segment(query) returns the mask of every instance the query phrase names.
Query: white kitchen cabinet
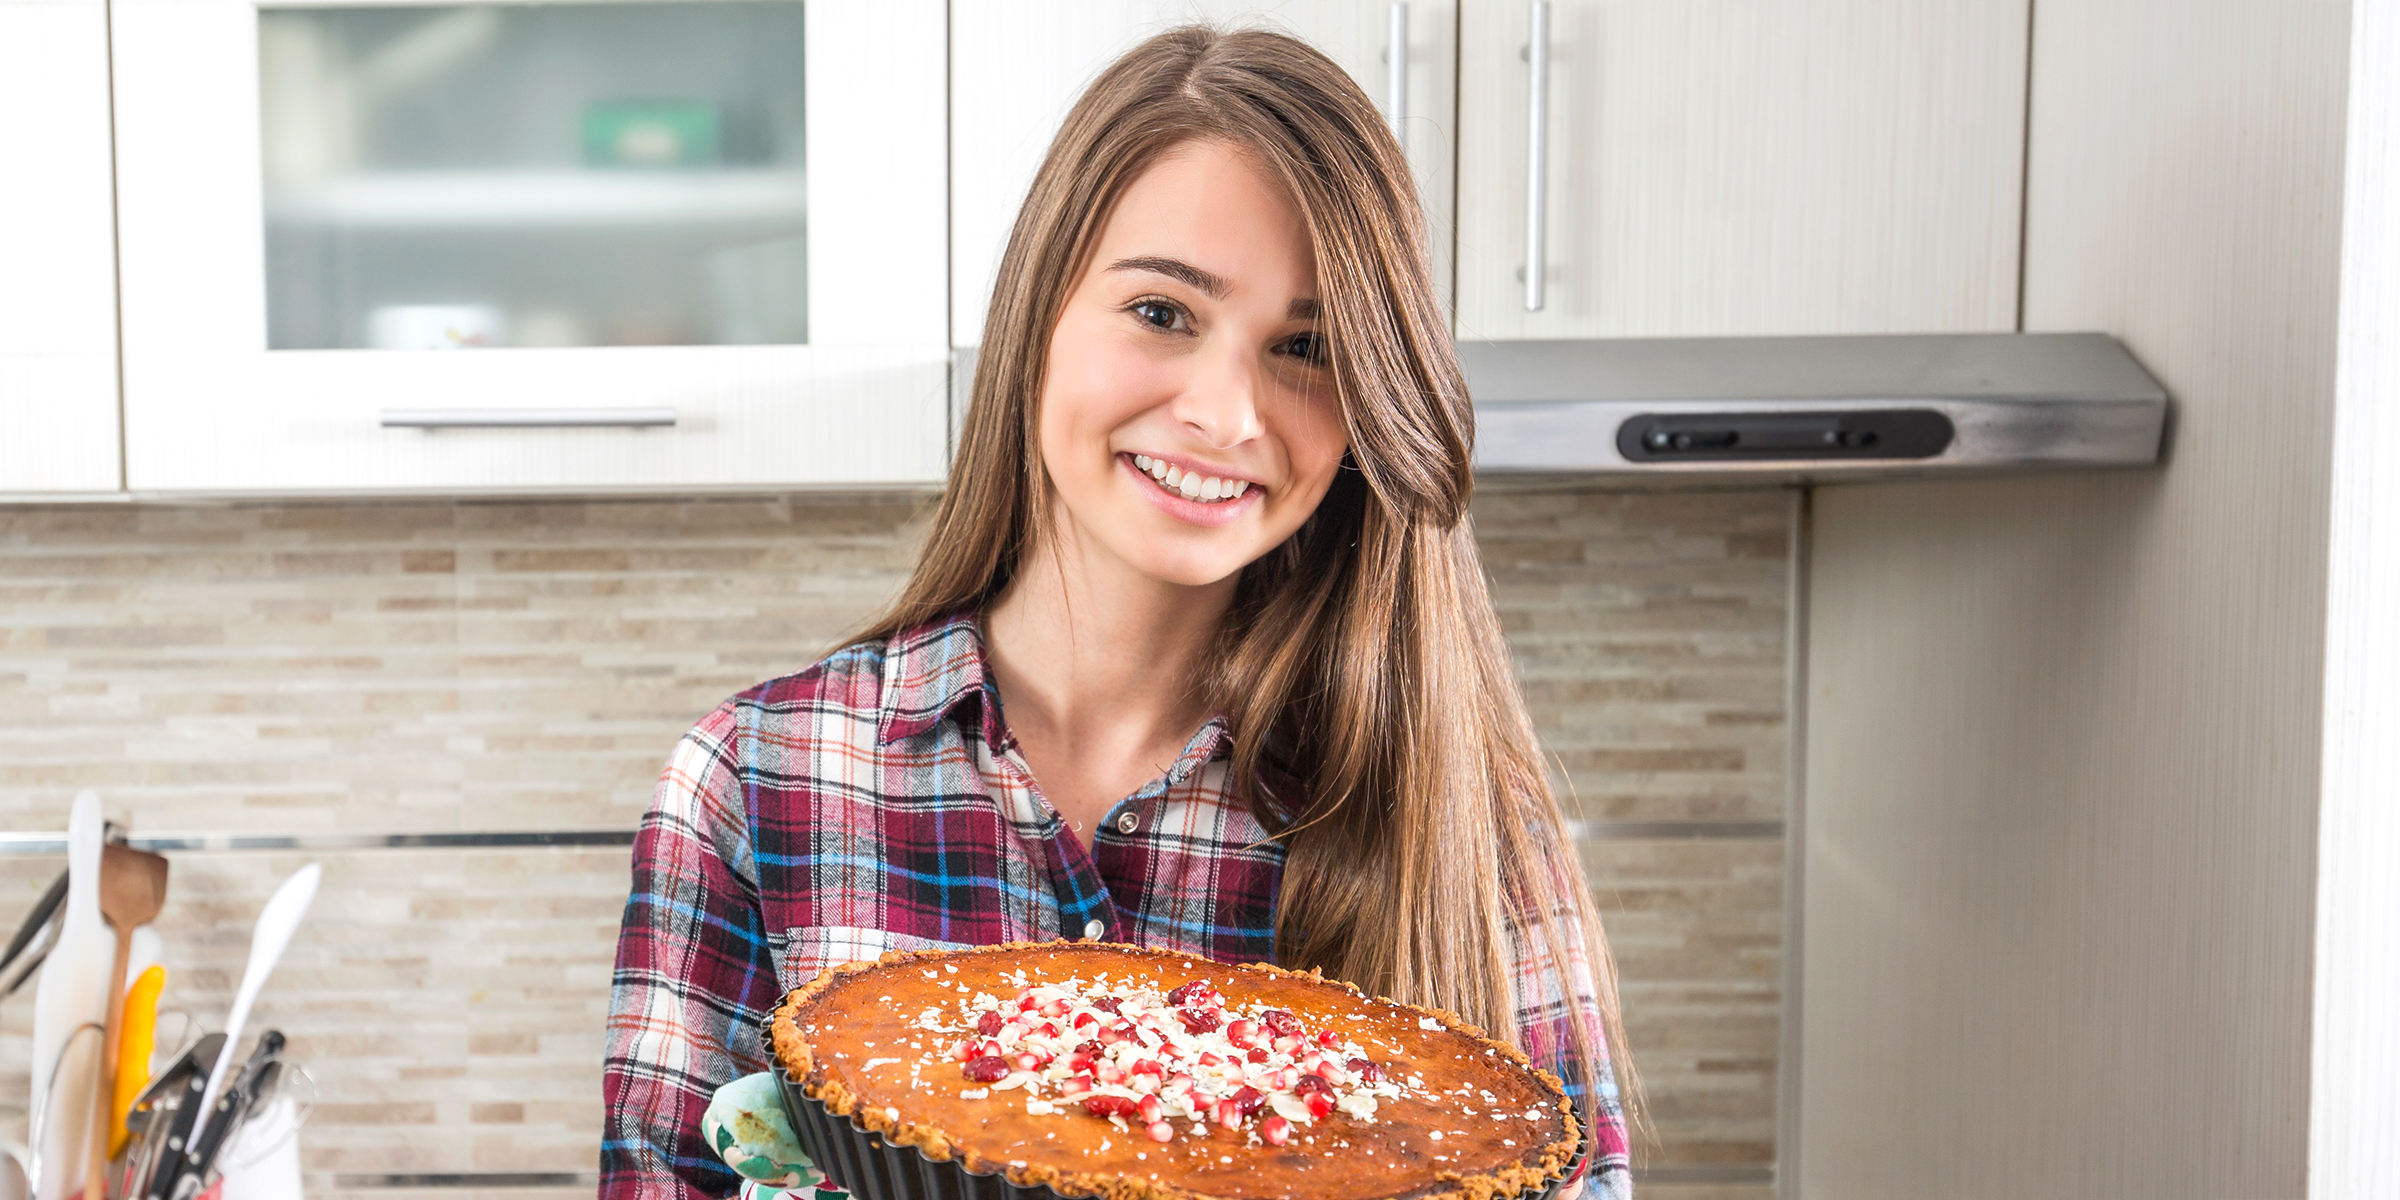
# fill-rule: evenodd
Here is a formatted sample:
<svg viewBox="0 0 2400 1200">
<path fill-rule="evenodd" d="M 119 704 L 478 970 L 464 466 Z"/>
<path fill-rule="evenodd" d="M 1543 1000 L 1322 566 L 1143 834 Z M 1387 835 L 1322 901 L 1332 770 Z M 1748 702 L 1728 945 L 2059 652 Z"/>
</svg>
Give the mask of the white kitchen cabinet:
<svg viewBox="0 0 2400 1200">
<path fill-rule="evenodd" d="M 1288 0 L 1278 3 L 1214 0 L 953 0 L 951 15 L 952 335 L 958 346 L 979 345 L 997 266 L 1033 175 L 1068 110 L 1093 78 L 1118 56 L 1152 34 L 1191 21 L 1282 30 L 1305 39 L 1344 67 L 1388 116 L 1394 111 L 1390 69 L 1395 9 L 1405 20 L 1403 138 L 1429 219 L 1436 277 L 1447 295 L 1452 238 L 1457 11 L 1455 3 L 1414 0 L 1403 6 L 1377 0 Z"/>
<path fill-rule="evenodd" d="M 1532 70 L 1527 55 L 1534 6 L 1523 0 L 1464 0 L 1460 53 L 1458 335 L 1484 339 L 2003 331 L 2015 328 L 2028 32 L 2027 0 L 1551 0 L 1548 4 L 1544 293 L 1539 311 L 1528 311 L 1527 252 Z"/>
<path fill-rule="evenodd" d="M 112 217 L 107 13 L 103 0 L 0 0 L 0 112 L 11 114 L 6 167 L 0 170 L 0 495 L 103 491 L 119 488 L 115 286 Z"/>
<path fill-rule="evenodd" d="M 266 4 L 245 0 L 114 0 L 127 481 L 133 489 L 222 493 L 919 485 L 942 477 L 946 440 L 945 14 L 940 0 L 641 0 L 628 3 Z"/>
</svg>

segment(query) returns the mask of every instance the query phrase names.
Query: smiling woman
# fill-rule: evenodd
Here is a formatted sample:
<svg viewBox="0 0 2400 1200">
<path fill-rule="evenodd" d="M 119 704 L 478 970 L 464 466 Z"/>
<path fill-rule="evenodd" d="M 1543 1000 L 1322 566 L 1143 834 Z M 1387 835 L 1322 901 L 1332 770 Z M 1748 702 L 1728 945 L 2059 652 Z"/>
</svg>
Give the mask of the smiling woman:
<svg viewBox="0 0 2400 1200">
<path fill-rule="evenodd" d="M 1618 1077 L 1625 1069 L 1613 968 L 1516 687 L 1467 524 L 1473 415 L 1430 280 L 1424 226 L 1403 156 L 1373 104 L 1324 56 L 1282 35 L 1185 28 L 1144 43 L 1100 76 L 1070 114 L 1033 184 L 1000 270 L 956 462 L 912 579 L 888 612 L 843 651 L 729 700 L 677 747 L 642 833 L 619 955 L 609 1065 L 608 1195 L 730 1190 L 698 1131 L 710 1091 L 758 1063 L 752 1029 L 781 993 L 840 963 L 898 950 L 1080 937 L 1327 973 L 1371 992 L 1455 1012 L 1513 1041 L 1568 1082 L 1589 1120 L 1589 1182 L 1611 1197 L 1629 1190 Z"/>
</svg>

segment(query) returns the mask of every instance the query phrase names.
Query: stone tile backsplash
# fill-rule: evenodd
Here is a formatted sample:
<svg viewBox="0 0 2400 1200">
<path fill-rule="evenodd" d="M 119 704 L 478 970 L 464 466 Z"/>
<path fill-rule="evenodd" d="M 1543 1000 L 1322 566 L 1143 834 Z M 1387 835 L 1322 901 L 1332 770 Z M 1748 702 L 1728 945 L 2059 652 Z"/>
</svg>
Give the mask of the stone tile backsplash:
<svg viewBox="0 0 2400 1200">
<path fill-rule="evenodd" d="M 410 500 L 234 505 L 0 508 L 0 832 L 57 831 L 76 789 L 97 788 L 112 818 L 140 832 L 386 832 L 631 829 L 673 738 L 732 691 L 804 666 L 888 598 L 911 564 L 921 498 L 881 496 L 503 502 Z M 1772 1159 L 1782 907 L 1786 636 L 1792 502 L 1779 490 L 1648 494 L 1488 489 L 1474 509 L 1486 566 L 1545 745 L 1590 832 L 1580 848 L 1621 964 L 1629 1027 L 1656 1117 L 1650 1188 L 1658 1195 L 1761 1196 Z M 322 1101 L 303 1138 L 314 1195 L 537 1198 L 588 1189 L 598 1142 L 600 1028 L 629 852 L 620 846 L 524 849 L 178 853 L 162 932 L 171 953 L 168 1004 L 219 1022 L 242 965 L 251 917 L 277 880 L 312 858 L 327 870 L 322 898 L 263 999 L 257 1019 L 285 1030 L 321 1085 Z M 0 1003 L 0 1106 L 23 1102 L 31 987 Z M 59 868 L 55 855 L 0 854 L 0 922 L 12 923 Z M 1740 836 L 1623 837 L 1660 829 L 1625 822 L 1721 825 Z"/>
</svg>

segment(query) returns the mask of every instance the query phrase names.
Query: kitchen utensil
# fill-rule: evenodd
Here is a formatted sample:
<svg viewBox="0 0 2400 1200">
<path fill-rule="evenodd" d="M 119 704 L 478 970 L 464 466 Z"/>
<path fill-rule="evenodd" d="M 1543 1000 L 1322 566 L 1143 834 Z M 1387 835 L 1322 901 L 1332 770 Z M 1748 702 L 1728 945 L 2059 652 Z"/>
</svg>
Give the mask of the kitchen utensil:
<svg viewBox="0 0 2400 1200">
<path fill-rule="evenodd" d="M 97 1061 L 101 1029 L 96 1021 L 72 1030 L 50 1068 L 51 1089 L 30 1108 L 26 1168 L 33 1191 L 37 1196 L 61 1174 L 84 1167 L 80 1146 L 72 1147 L 73 1153 L 63 1158 L 45 1156 L 42 1148 L 57 1141 L 56 1130 L 61 1124 L 71 1122 L 79 1124 L 88 1118 L 89 1106 L 81 1094 L 69 1090 L 80 1082 L 72 1065 Z"/>
<path fill-rule="evenodd" d="M 44 964 L 55 945 L 64 915 L 55 909 L 18 958 L 4 970 L 0 970 L 0 996 L 13 995 Z"/>
<path fill-rule="evenodd" d="M 146 969 L 128 991 L 124 1002 L 123 1025 L 117 1048 L 117 1067 L 114 1074 L 107 1158 L 120 1156 L 130 1135 L 124 1119 L 150 1079 L 150 1063 L 156 1029 L 156 1005 L 165 980 L 165 968 L 154 965 Z"/>
<path fill-rule="evenodd" d="M 0 971 L 5 971 L 51 921 L 65 898 L 69 882 L 69 872 L 62 871 L 36 903 L 10 941 L 4 953 L 0 953 Z"/>
<path fill-rule="evenodd" d="M 98 795 L 86 790 L 74 802 L 68 830 L 69 890 L 61 906 L 60 929 L 36 990 L 31 1088 L 36 1106 L 56 1097 L 59 1102 L 43 1114 L 31 1164 L 35 1200 L 66 1200 L 82 1183 L 94 1104 L 92 1090 L 101 1084 L 99 1043 L 93 1041 L 91 1054 L 63 1055 L 79 1027 L 104 1021 L 109 993 L 123 984 L 106 976 L 114 952 L 100 910 L 103 823 Z"/>
<path fill-rule="evenodd" d="M 321 868 L 313 862 L 304 866 L 280 886 L 263 909 L 254 930 L 251 954 L 225 1030 L 228 1041 L 209 1074 L 202 1098 L 210 1101 L 219 1093 L 231 1063 L 231 1057 L 259 991 L 283 953 L 316 894 L 321 877 Z M 204 1131 L 209 1117 L 204 1110 L 195 1135 Z"/>
<path fill-rule="evenodd" d="M 147 1105 L 151 1113 L 146 1134 L 145 1163 L 126 1195 L 159 1200 L 184 1167 L 200 1119 L 209 1078 L 208 1063 L 220 1061 L 233 1042 L 225 1034 L 209 1034 L 187 1055 L 161 1074 L 137 1106 Z M 172 1096 L 176 1106 L 168 1113 L 160 1109 Z"/>
<path fill-rule="evenodd" d="M 263 1074 L 276 1062 L 286 1040 L 280 1031 L 270 1030 L 262 1034 L 243 1070 L 212 1109 L 206 1132 L 195 1140 L 182 1175 L 167 1188 L 171 1200 L 190 1200 L 208 1181 L 210 1172 L 216 1165 L 218 1154 L 234 1131 L 240 1127 L 258 1093 Z"/>
<path fill-rule="evenodd" d="M 128 1126 L 142 1135 L 124 1172 L 123 1196 L 136 1197 L 146 1195 L 146 1187 L 160 1161 L 180 1100 L 191 1092 L 194 1080 L 204 1082 L 206 1069 L 221 1050 L 223 1034 L 204 1034 L 161 1066 L 130 1108 Z"/>
<path fill-rule="evenodd" d="M 164 906 L 169 869 L 168 861 L 162 856 L 119 845 L 103 847 L 100 881 L 100 909 L 115 934 L 104 1024 L 103 1059 L 99 1083 L 93 1090 L 94 1117 L 88 1149 L 87 1180 L 102 1181 L 113 1137 L 123 1113 L 113 1111 L 118 1067 L 118 1046 L 123 1030 L 126 974 L 131 955 L 134 929 L 154 921 Z M 106 1200 L 96 1193 L 86 1200 Z"/>
</svg>

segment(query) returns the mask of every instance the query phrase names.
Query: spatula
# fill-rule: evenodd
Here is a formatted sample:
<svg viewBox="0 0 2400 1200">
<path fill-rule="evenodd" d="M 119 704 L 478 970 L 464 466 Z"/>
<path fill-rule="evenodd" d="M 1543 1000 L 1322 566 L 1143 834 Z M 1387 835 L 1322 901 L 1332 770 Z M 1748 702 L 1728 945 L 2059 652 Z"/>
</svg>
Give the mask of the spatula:
<svg viewBox="0 0 2400 1200">
<path fill-rule="evenodd" d="M 102 1047 L 103 1063 L 94 1101 L 95 1116 L 89 1147 L 86 1200 L 105 1200 L 105 1167 L 110 1136 L 115 1124 L 112 1112 L 125 1001 L 127 971 L 134 928 L 156 919 L 164 905 L 169 869 L 168 861 L 159 855 L 112 844 L 103 848 L 100 876 L 100 911 L 115 933 L 114 961 L 108 979 L 107 1004 Z"/>
<path fill-rule="evenodd" d="M 213 1104 L 223 1086 L 242 1030 L 264 983 L 283 954 L 318 890 L 322 870 L 312 862 L 303 866 L 278 887 L 261 912 L 254 929 L 251 952 L 226 1025 L 227 1042 L 209 1074 L 200 1099 L 203 1103 L 198 1124 L 190 1135 L 195 1141 L 211 1122 L 207 1105 Z"/>
</svg>

